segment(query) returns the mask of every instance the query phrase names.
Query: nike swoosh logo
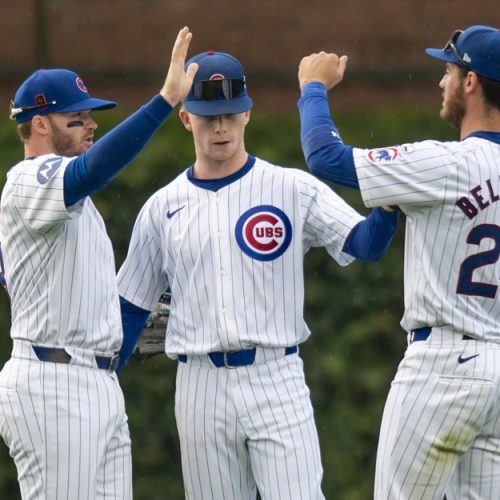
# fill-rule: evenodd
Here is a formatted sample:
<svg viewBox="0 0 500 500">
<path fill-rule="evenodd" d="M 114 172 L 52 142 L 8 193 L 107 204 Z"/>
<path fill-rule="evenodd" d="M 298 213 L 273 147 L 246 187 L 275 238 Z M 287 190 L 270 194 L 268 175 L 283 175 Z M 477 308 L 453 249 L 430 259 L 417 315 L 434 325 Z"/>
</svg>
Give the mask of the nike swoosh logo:
<svg viewBox="0 0 500 500">
<path fill-rule="evenodd" d="M 182 207 L 176 209 L 176 210 L 171 211 L 167 211 L 167 218 L 169 219 L 173 217 L 173 216 L 184 208 L 184 206 L 180 206 Z"/>
<path fill-rule="evenodd" d="M 461 354 L 458 358 L 458 363 L 464 363 L 474 358 L 479 356 L 479 354 L 475 354 L 477 355 L 467 356 L 469 357 L 463 357 Z"/>
</svg>

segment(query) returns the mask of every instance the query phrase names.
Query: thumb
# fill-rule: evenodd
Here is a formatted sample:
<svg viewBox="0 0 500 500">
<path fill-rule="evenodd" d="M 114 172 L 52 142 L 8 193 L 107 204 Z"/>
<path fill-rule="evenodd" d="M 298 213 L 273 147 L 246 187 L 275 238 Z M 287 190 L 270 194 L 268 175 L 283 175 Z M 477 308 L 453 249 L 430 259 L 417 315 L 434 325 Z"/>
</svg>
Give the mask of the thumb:
<svg viewBox="0 0 500 500">
<path fill-rule="evenodd" d="M 342 75 L 344 74 L 347 64 L 348 60 L 348 56 L 346 55 L 342 55 L 339 59 L 338 65 L 339 71 Z"/>
<path fill-rule="evenodd" d="M 199 67 L 197 63 L 191 63 L 187 69 L 186 72 L 186 76 L 188 80 L 192 82 L 197 72 Z"/>
</svg>

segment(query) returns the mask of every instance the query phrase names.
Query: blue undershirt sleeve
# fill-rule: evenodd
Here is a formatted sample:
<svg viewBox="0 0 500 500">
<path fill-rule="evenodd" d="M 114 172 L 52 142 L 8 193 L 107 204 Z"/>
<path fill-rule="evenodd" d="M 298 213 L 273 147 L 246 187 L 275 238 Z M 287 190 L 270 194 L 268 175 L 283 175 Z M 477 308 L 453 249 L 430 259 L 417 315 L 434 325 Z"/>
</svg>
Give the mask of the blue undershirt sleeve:
<svg viewBox="0 0 500 500">
<path fill-rule="evenodd" d="M 123 340 L 119 355 L 119 362 L 116 370 L 117 374 L 121 371 L 132 354 L 140 334 L 146 323 L 150 311 L 145 310 L 134 305 L 122 297 L 120 297 L 120 303 L 122 320 L 123 334 Z"/>
<path fill-rule="evenodd" d="M 392 240 L 397 227 L 398 219 L 398 211 L 389 212 L 380 207 L 373 209 L 366 219 L 358 223 L 353 229 L 346 240 L 343 249 L 344 252 L 360 260 L 369 261 L 377 261 L 385 254 Z"/>
<path fill-rule="evenodd" d="M 298 102 L 301 124 L 300 134 L 303 152 L 309 169 L 317 177 L 349 187 L 358 189 L 359 185 L 355 170 L 352 147 L 344 145 L 339 132 L 334 123 L 330 113 L 326 88 L 322 83 L 312 82 L 303 86 L 301 97 Z"/>
<path fill-rule="evenodd" d="M 69 163 L 64 175 L 64 198 L 66 206 L 70 206 L 105 187 L 111 180 L 137 156 L 171 112 L 173 108 L 158 94 L 148 103 L 115 127 L 101 138 L 87 151 Z"/>
</svg>

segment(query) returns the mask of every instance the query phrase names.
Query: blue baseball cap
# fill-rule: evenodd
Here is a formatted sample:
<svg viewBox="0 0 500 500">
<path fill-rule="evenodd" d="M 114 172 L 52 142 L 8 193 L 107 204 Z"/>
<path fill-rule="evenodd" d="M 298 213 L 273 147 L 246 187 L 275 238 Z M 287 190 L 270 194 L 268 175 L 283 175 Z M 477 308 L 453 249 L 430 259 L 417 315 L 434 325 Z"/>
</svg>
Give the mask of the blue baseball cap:
<svg viewBox="0 0 500 500">
<path fill-rule="evenodd" d="M 195 61 L 199 67 L 194 79 L 192 87 L 184 102 L 184 108 L 190 113 L 202 116 L 210 116 L 241 113 L 250 110 L 254 104 L 247 93 L 244 69 L 240 62 L 230 54 L 219 52 L 209 51 L 198 54 L 186 62 L 186 68 Z"/>
<path fill-rule="evenodd" d="M 116 102 L 91 97 L 82 79 L 74 72 L 64 69 L 41 69 L 36 71 L 22 83 L 11 102 L 10 118 L 20 123 L 30 120 L 34 115 L 46 115 L 50 113 L 61 113 L 94 110 L 110 109 L 116 106 Z"/>
<path fill-rule="evenodd" d="M 442 49 L 430 48 L 425 50 L 426 54 L 445 62 L 455 64 L 469 69 L 479 75 L 498 81 L 500 81 L 500 30 L 492 27 L 481 25 L 475 25 L 463 30 L 457 30 L 453 32 L 447 43 Z"/>
</svg>

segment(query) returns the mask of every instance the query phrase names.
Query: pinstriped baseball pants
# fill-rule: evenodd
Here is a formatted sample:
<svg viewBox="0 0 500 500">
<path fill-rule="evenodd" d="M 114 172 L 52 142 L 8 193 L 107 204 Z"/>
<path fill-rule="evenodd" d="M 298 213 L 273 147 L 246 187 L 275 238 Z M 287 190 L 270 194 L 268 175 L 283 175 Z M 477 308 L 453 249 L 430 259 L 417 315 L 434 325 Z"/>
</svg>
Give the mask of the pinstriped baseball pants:
<svg viewBox="0 0 500 500">
<path fill-rule="evenodd" d="M 255 364 L 232 369 L 212 367 L 205 355 L 205 362 L 179 362 L 176 383 L 176 416 L 181 448 L 183 476 L 187 500 L 251 500 L 256 498 L 257 487 L 262 500 L 324 500 L 321 490 L 322 469 L 318 439 L 308 387 L 305 382 L 302 360 L 295 354 L 260 363 L 258 351 Z"/>
<path fill-rule="evenodd" d="M 390 389 L 382 421 L 377 458 L 375 488 L 375 500 L 442 500 L 445 492 L 448 500 L 492 500 L 500 498 L 500 344 L 473 340 L 465 340 L 456 332 L 434 330 L 427 341 L 414 342 L 409 345 Z"/>
<path fill-rule="evenodd" d="M 23 500 L 69 499 L 74 500 L 130 500 L 132 495 L 131 446 L 123 395 L 115 373 L 110 373 L 106 370 L 75 365 L 38 361 L 35 356 L 19 357 L 13 354 L 0 373 L 0 434 L 9 448 L 17 469 L 20 488 Z"/>
</svg>

